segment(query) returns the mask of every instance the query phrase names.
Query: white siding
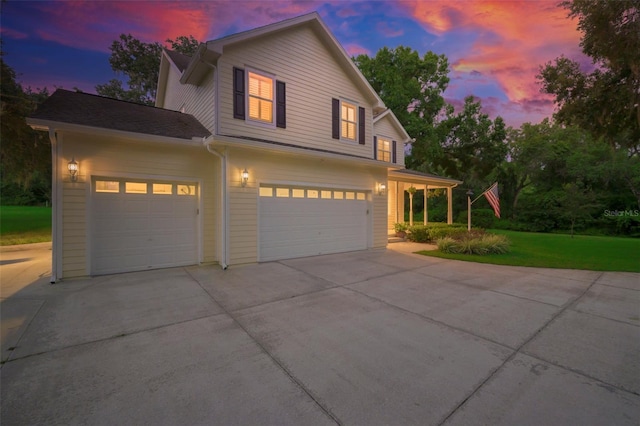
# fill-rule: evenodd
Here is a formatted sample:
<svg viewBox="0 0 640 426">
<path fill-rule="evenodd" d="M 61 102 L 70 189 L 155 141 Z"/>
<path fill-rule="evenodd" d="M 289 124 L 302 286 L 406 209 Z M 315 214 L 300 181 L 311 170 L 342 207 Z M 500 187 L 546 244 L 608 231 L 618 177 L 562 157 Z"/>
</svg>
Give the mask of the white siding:
<svg viewBox="0 0 640 426">
<path fill-rule="evenodd" d="M 218 63 L 219 75 L 220 125 L 220 133 L 225 135 L 246 136 L 352 154 L 369 158 L 373 158 L 372 143 L 372 106 L 366 102 L 365 95 L 361 93 L 312 29 L 304 27 L 295 28 L 260 39 L 233 46 L 225 46 L 224 53 Z M 286 84 L 286 110 L 287 116 L 286 129 L 257 126 L 233 118 L 233 80 L 232 71 L 234 66 L 242 68 L 252 68 L 273 74 Z M 343 98 L 351 101 L 366 109 L 365 136 L 366 145 L 332 139 L 332 98 Z"/>
<path fill-rule="evenodd" d="M 103 176 L 175 179 L 188 179 L 201 182 L 201 231 L 202 257 L 204 262 L 218 261 L 216 240 L 219 220 L 217 213 L 219 196 L 219 161 L 202 147 L 178 147 L 166 144 L 133 142 L 122 139 L 118 139 L 69 133 L 65 133 L 63 141 L 59 166 L 61 170 L 63 206 L 62 217 L 62 269 L 61 278 L 87 275 L 89 269 L 90 227 L 90 184 L 92 176 Z M 65 163 L 73 156 L 79 164 L 79 175 L 78 182 L 70 183 Z"/>
<path fill-rule="evenodd" d="M 181 84 L 179 81 L 181 74 L 173 65 L 169 65 L 169 69 L 163 108 L 179 111 L 184 107 L 184 112 L 192 115 L 200 121 L 210 132 L 214 133 L 215 121 L 215 91 L 214 82 L 215 78 L 213 70 L 208 74 L 199 86 L 188 84 Z"/>
<path fill-rule="evenodd" d="M 384 137 L 384 138 L 397 141 L 396 146 L 396 156 L 397 162 L 396 164 L 400 167 L 404 167 L 404 151 L 403 136 L 397 131 L 395 126 L 392 123 L 392 118 L 388 115 L 374 123 L 374 134 L 379 137 Z"/>
<path fill-rule="evenodd" d="M 385 247 L 387 243 L 387 197 L 375 194 L 376 185 L 387 180 L 387 169 L 358 166 L 354 166 L 344 161 L 321 160 L 286 154 L 277 155 L 258 151 L 231 149 L 228 154 L 229 218 L 230 248 L 229 264 L 252 263 L 258 260 L 258 188 L 261 183 L 279 183 L 292 186 L 358 189 L 367 192 L 373 210 L 371 220 L 370 237 L 368 243 L 368 247 Z M 249 173 L 249 180 L 245 188 L 241 186 L 241 172 L 246 168 Z"/>
</svg>

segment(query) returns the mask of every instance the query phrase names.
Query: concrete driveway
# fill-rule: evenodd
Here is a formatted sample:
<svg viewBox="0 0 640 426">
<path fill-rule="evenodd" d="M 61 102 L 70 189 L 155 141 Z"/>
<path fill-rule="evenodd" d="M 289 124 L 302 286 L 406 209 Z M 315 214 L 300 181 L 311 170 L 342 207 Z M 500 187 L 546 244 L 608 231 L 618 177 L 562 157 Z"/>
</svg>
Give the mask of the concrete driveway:
<svg viewBox="0 0 640 426">
<path fill-rule="evenodd" d="M 220 269 L 214 266 L 190 267 L 80 279 L 49 285 L 46 273 L 48 248 L 41 248 L 45 261 L 30 252 L 2 250 L 2 317 L 1 417 L 3 425 L 48 424 L 90 424 L 351 425 L 638 425 L 640 413 L 640 274 L 507 267 L 443 260 L 410 254 L 415 247 L 398 243 L 384 249 Z"/>
</svg>

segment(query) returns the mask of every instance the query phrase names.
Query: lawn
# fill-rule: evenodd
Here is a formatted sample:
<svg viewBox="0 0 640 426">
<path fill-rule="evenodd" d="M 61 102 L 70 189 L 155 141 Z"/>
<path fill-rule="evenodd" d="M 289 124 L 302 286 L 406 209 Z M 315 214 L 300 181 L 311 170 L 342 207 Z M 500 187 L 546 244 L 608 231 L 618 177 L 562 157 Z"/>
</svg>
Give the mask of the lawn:
<svg viewBox="0 0 640 426">
<path fill-rule="evenodd" d="M 617 271 L 640 272 L 640 239 L 611 237 L 587 236 L 577 235 L 573 237 L 563 234 L 549 234 L 494 230 L 493 233 L 506 235 L 511 241 L 511 252 L 507 254 L 493 255 L 468 255 L 448 254 L 437 251 L 423 251 L 418 253 L 425 255 L 442 258 L 505 265 L 606 271 Z"/>
<path fill-rule="evenodd" d="M 51 207 L 22 206 L 0 206 L 0 245 L 26 244 L 31 243 L 51 241 Z"/>
</svg>

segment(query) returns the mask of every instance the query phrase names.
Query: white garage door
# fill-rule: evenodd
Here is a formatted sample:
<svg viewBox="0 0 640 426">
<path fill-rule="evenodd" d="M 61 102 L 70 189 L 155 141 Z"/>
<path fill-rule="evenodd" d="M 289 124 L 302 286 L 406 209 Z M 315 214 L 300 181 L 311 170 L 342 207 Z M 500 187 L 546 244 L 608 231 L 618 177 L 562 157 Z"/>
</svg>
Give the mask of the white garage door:
<svg viewBox="0 0 640 426">
<path fill-rule="evenodd" d="M 92 230 L 91 242 L 92 274 L 101 274 L 132 271 L 193 264 L 197 263 L 197 222 L 198 208 L 197 185 L 193 183 L 164 182 L 160 181 L 149 182 L 106 178 L 102 179 L 98 178 L 93 180 L 91 216 Z"/>
<path fill-rule="evenodd" d="M 260 186 L 259 227 L 260 231 L 259 254 L 261 261 L 266 261 L 367 249 L 368 207 L 366 192 L 349 190 L 302 188 L 278 186 Z"/>
</svg>

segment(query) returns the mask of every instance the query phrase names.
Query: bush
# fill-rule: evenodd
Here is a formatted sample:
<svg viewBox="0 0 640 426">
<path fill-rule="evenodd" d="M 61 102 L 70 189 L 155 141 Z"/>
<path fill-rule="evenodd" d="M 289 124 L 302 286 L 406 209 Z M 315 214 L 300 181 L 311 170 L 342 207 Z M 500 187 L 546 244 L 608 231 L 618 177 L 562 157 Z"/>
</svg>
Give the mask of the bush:
<svg viewBox="0 0 640 426">
<path fill-rule="evenodd" d="M 421 243 L 435 242 L 437 239 L 449 236 L 454 236 L 466 234 L 467 230 L 466 226 L 456 224 L 450 225 L 442 223 L 433 223 L 426 225 L 415 225 L 408 228 L 408 239 L 411 241 Z"/>
<path fill-rule="evenodd" d="M 437 240 L 438 249 L 442 252 L 456 254 L 475 254 L 479 255 L 494 254 L 503 254 L 509 252 L 510 248 L 510 243 L 506 236 L 501 235 L 478 233 L 472 233 L 465 236 L 455 238 L 451 237 L 445 237 Z"/>
</svg>

